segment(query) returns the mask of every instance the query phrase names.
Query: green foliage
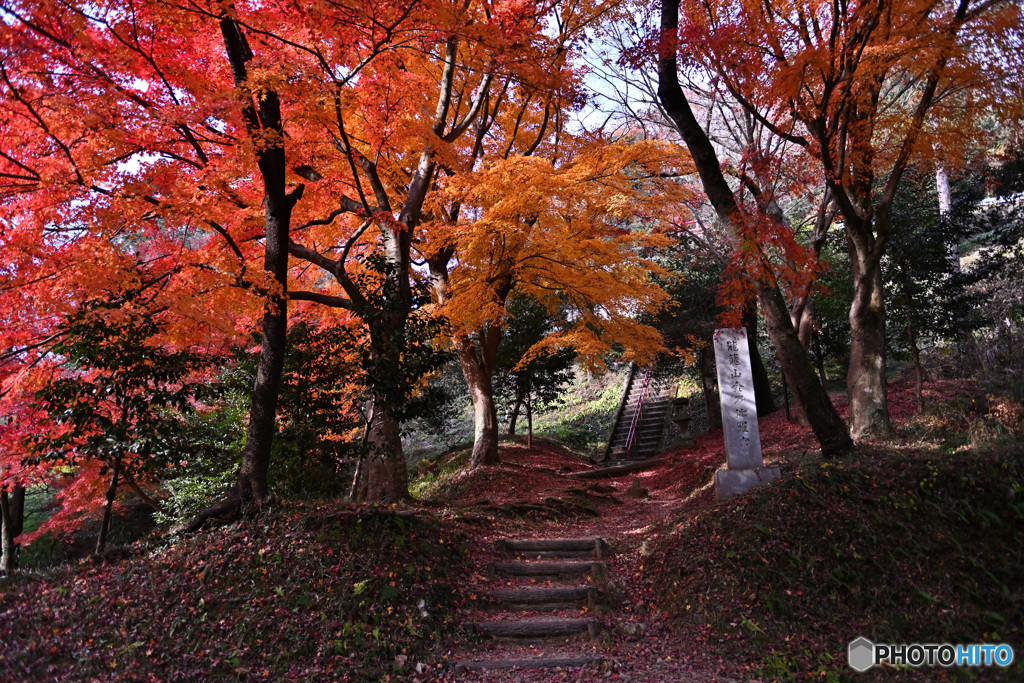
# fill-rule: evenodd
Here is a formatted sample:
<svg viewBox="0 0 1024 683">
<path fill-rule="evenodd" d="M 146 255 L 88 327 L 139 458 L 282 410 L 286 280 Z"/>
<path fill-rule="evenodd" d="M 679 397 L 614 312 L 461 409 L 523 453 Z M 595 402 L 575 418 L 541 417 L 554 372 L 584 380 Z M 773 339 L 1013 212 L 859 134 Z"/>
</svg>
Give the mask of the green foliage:
<svg viewBox="0 0 1024 683">
<path fill-rule="evenodd" d="M 572 349 L 544 350 L 522 363 L 528 352 L 555 328 L 556 321 L 547 308 L 535 299 L 526 295 L 514 293 L 507 301 L 505 326 L 496 356 L 493 383 L 497 403 L 510 411 L 529 396 L 535 412 L 553 404 L 558 399 L 563 388 L 572 380 L 575 353 Z"/>
<path fill-rule="evenodd" d="M 440 371 L 436 372 L 427 379 L 428 389 L 435 402 L 432 410 L 420 412 L 419 416 L 403 424 L 403 447 L 410 468 L 414 468 L 419 464 L 432 461 L 438 456 L 456 446 L 473 441 L 473 426 L 468 389 L 457 359 L 451 358 Z"/>
<path fill-rule="evenodd" d="M 163 329 L 156 313 L 145 310 L 140 292 L 134 291 L 117 300 L 91 302 L 65 320 L 59 328 L 61 338 L 49 350 L 65 359 L 66 375 L 53 380 L 36 394 L 37 406 L 46 412 L 47 430 L 31 439 L 32 464 L 44 461 L 73 466 L 92 458 L 111 465 L 115 458 L 124 458 L 123 467 L 128 476 L 160 469 L 173 460 L 182 445 L 181 434 L 184 417 L 193 411 L 192 401 L 210 395 L 209 386 L 189 379 L 212 360 L 187 350 L 170 351 L 155 340 Z M 108 318 L 115 309 L 118 313 Z"/>
<path fill-rule="evenodd" d="M 845 236 L 840 228 L 832 228 L 821 259 L 826 266 L 825 271 L 816 283 L 814 300 L 816 329 L 823 362 L 829 377 L 846 377 L 850 353 L 850 335 L 849 312 L 853 297 L 852 275 L 848 250 L 845 245 Z"/>
<path fill-rule="evenodd" d="M 539 415 L 535 415 L 535 433 L 557 440 L 579 452 L 593 456 L 601 454 L 607 442 L 621 394 L 624 378 L 623 372 L 609 372 L 599 378 L 594 378 L 578 370 L 575 380 L 570 387 L 550 409 Z"/>
<path fill-rule="evenodd" d="M 244 390 L 237 386 L 239 372 L 236 367 L 223 372 L 217 384 L 216 400 L 187 416 L 182 425 L 182 441 L 185 445 L 177 459 L 169 464 L 162 474 L 161 487 L 168 495 L 155 519 L 162 524 L 171 524 L 183 521 L 223 498 L 233 484 L 242 457 L 249 406 L 248 396 L 251 386 Z"/>
<path fill-rule="evenodd" d="M 888 257 L 883 262 L 883 273 L 886 280 L 888 338 L 898 351 L 906 346 L 905 326 L 910 323 L 920 335 L 933 339 L 953 339 L 985 324 L 978 314 L 981 309 L 976 285 L 988 276 L 999 257 L 989 253 L 984 267 L 967 268 L 961 273 L 958 260 L 951 257 L 953 248 L 969 239 L 977 239 L 986 233 L 1004 231 L 1008 225 L 989 225 L 990 217 L 979 211 L 980 187 L 968 177 L 955 186 L 953 207 L 948 215 L 939 217 L 934 175 L 913 167 L 907 173 L 892 211 L 893 235 Z"/>
<path fill-rule="evenodd" d="M 275 489 L 284 496 L 332 497 L 344 490 L 345 485 L 338 473 L 339 466 L 354 459 L 358 452 L 358 445 L 349 437 L 361 422 L 358 403 L 361 387 L 352 383 L 360 377 L 360 369 L 351 352 L 354 336 L 346 328 L 299 321 L 289 327 L 284 368 L 278 397 L 277 428 L 268 480 Z M 236 366 L 225 378 L 237 406 L 247 408 L 258 364 L 258 352 L 239 352 Z M 240 458 L 245 436 L 245 414 L 243 409 L 240 421 L 232 421 L 237 431 L 230 450 Z M 224 426 L 231 427 L 231 421 L 227 420 Z"/>
<path fill-rule="evenodd" d="M 698 350 L 696 344 L 711 337 L 719 310 L 716 301 L 716 292 L 723 275 L 723 268 L 717 261 L 706 256 L 695 258 L 692 252 L 684 252 L 672 256 L 665 265 L 676 277 L 661 284 L 671 296 L 671 302 L 652 322 L 662 335 L 667 349 L 674 351 L 679 350 L 694 356 Z M 678 362 L 670 364 L 661 363 L 665 371 L 672 372 L 678 370 L 680 365 L 686 365 L 686 357 L 675 356 Z"/>
</svg>

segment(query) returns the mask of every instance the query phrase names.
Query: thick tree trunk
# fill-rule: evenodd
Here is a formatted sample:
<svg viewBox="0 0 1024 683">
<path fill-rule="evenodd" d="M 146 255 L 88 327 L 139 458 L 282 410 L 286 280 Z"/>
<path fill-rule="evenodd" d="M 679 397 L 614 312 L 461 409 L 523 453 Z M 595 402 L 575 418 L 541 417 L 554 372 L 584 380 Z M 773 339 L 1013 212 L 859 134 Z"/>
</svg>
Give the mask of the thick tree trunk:
<svg viewBox="0 0 1024 683">
<path fill-rule="evenodd" d="M 121 457 L 116 457 L 113 464 L 110 484 L 106 493 L 104 510 L 101 522 L 95 551 L 96 555 L 101 555 L 105 548 L 107 536 L 110 528 L 112 513 L 112 508 L 119 483 L 121 461 Z"/>
<path fill-rule="evenodd" d="M 847 389 L 850 401 L 850 427 L 853 438 L 859 440 L 888 433 L 890 426 L 887 405 L 885 370 L 885 321 L 882 285 L 882 273 L 879 260 L 870 256 L 861 256 L 851 248 L 851 262 L 853 269 L 854 296 L 849 315 L 851 334 L 851 355 L 847 381 Z"/>
<path fill-rule="evenodd" d="M 784 299 L 777 287 L 763 287 L 758 290 L 766 316 L 769 334 L 775 344 L 777 357 L 786 375 L 794 397 L 798 397 L 804 407 L 809 423 L 822 449 L 822 456 L 831 457 L 850 452 L 854 447 L 846 424 L 838 414 L 814 371 L 807 353 L 801 344 L 792 325 Z M 771 303 L 767 306 L 763 305 L 765 300 Z"/>
<path fill-rule="evenodd" d="M 746 329 L 749 342 L 749 349 L 753 378 L 753 382 L 757 415 L 763 417 L 777 411 L 773 398 L 770 380 L 757 344 L 758 328 L 757 299 L 753 297 L 745 303 L 743 318 L 743 324 Z"/>
<path fill-rule="evenodd" d="M 766 319 L 768 333 L 776 349 L 778 359 L 794 392 L 803 404 L 813 431 L 826 458 L 852 451 L 853 445 L 846 425 L 839 416 L 816 375 L 807 354 L 801 345 L 791 322 L 788 307 L 777 283 L 758 276 L 753 282 L 762 311 Z M 736 229 L 745 219 L 724 176 L 714 147 L 695 116 L 678 81 L 676 53 L 679 0 L 662 0 L 661 41 L 659 48 L 659 99 L 686 143 L 699 175 L 704 189 L 722 225 L 736 238 Z"/>
<path fill-rule="evenodd" d="M 477 375 L 471 380 L 467 379 L 474 411 L 474 444 L 469 467 L 500 464 L 498 453 L 499 429 L 497 413 L 490 378 Z"/>
<path fill-rule="evenodd" d="M 276 431 L 276 410 L 286 348 L 287 322 L 286 302 L 283 298 L 266 304 L 262 325 L 262 337 L 260 353 L 250 406 L 246 443 L 235 489 L 240 502 L 251 502 L 259 508 L 268 496 L 268 475 L 273 441 Z M 270 238 L 268 234 L 267 245 L 269 262 Z"/>
<path fill-rule="evenodd" d="M 722 427 L 722 421 L 720 405 L 720 397 L 717 384 L 717 376 L 713 350 L 709 347 L 700 351 L 701 381 L 709 429 L 714 430 Z"/>
<path fill-rule="evenodd" d="M 375 407 L 368 430 L 368 440 L 369 451 L 365 465 L 366 469 L 365 500 L 369 502 L 386 503 L 402 501 L 408 499 L 408 477 L 400 433 L 400 424 L 389 412 L 381 401 L 374 400 Z"/>
<path fill-rule="evenodd" d="M 268 496 L 268 474 L 273 440 L 276 430 L 276 410 L 286 348 L 287 318 L 287 266 L 291 212 L 302 191 L 301 184 L 292 195 L 286 194 L 285 183 L 286 164 L 283 129 L 279 99 L 275 91 L 263 90 L 257 96 L 258 109 L 254 106 L 247 79 L 246 62 L 253 57 L 240 27 L 234 20 L 224 18 L 221 22 L 221 29 L 236 88 L 250 97 L 243 106 L 243 113 L 249 134 L 259 143 L 256 149 L 257 162 L 264 186 L 265 236 L 264 269 L 272 278 L 276 291 L 267 292 L 262 323 L 262 336 L 260 353 L 250 406 L 246 442 L 233 496 L 241 506 L 251 501 L 258 510 Z"/>
<path fill-rule="evenodd" d="M 12 571 L 18 567 L 18 560 L 19 549 L 16 539 L 23 531 L 24 514 L 25 488 L 21 486 L 15 486 L 12 492 L 2 491 L 0 495 L 0 544 L 1 551 L 0 556 L 0 571 Z"/>
<path fill-rule="evenodd" d="M 474 411 L 474 445 L 469 464 L 470 468 L 501 463 L 498 453 L 499 426 L 493 388 L 493 372 L 502 330 L 499 322 L 484 324 L 475 333 L 476 342 L 464 332 L 454 335 L 453 341 L 463 375 L 469 390 Z M 448 302 L 448 264 L 455 252 L 440 252 L 429 263 L 434 291 L 440 303 Z M 509 275 L 503 281 L 495 283 L 494 294 L 496 304 L 503 307 L 514 286 L 514 279 Z M 509 427 L 514 430 L 514 421 Z"/>
<path fill-rule="evenodd" d="M 811 338 L 813 331 L 814 309 L 813 300 L 809 297 L 802 297 L 795 302 L 790 311 L 790 319 L 797 332 L 797 336 L 804 350 L 809 353 Z M 800 424 L 808 425 L 809 423 L 806 413 L 798 397 L 794 397 L 793 405 L 795 413 L 795 421 Z"/>
</svg>

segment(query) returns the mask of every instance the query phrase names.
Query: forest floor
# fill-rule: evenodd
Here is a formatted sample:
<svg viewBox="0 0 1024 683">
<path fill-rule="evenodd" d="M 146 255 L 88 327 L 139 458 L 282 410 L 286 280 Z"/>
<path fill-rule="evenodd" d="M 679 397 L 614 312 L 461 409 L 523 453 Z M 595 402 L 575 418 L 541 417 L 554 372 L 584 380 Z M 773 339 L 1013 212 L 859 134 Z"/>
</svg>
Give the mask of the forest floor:
<svg viewBox="0 0 1024 683">
<path fill-rule="evenodd" d="M 930 382 L 926 387 L 926 412 L 917 416 L 909 384 L 895 381 L 888 396 L 896 427 L 891 438 L 861 445 L 854 456 L 822 461 L 808 428 L 787 421 L 782 410 L 759 421 L 766 464 L 783 468 L 781 480 L 727 501 L 715 501 L 710 480 L 724 462 L 721 431 L 700 435 L 694 446 L 668 452 L 658 468 L 607 479 L 583 480 L 564 475 L 594 467 L 578 454 L 548 440 L 505 444 L 499 465 L 462 473 L 463 451 L 429 464 L 416 486 L 421 502 L 397 507 L 352 506 L 336 501 L 280 501 L 260 517 L 181 538 L 158 534 L 101 560 L 0 576 L 0 681 L 310 680 L 448 682 L 616 681 L 839 681 L 1024 680 L 1024 564 L 1024 404 L 965 382 Z M 613 542 L 605 590 L 610 610 L 596 615 L 606 627 L 597 638 L 518 646 L 468 635 L 461 625 L 486 616 L 473 611 L 472 597 L 495 585 L 487 570 L 497 538 L 596 537 Z M 877 669 L 857 675 L 846 664 L 846 645 L 858 635 L 883 643 L 1011 643 L 1019 657 L 1009 669 Z M 454 663 L 468 658 L 600 653 L 608 662 L 600 669 L 454 673 Z M 625 495 L 635 480 L 649 493 L 645 499 Z"/>
<path fill-rule="evenodd" d="M 895 642 L 1011 642 L 1020 653 L 1024 621 L 1024 575 L 1013 557 L 1023 541 L 1024 501 L 1021 450 L 1007 430 L 1024 428 L 1024 407 L 980 394 L 977 387 L 959 382 L 932 382 L 925 387 L 926 415 L 917 417 L 910 383 L 895 382 L 888 397 L 895 428 L 891 439 L 861 445 L 858 455 L 830 463 L 821 460 L 809 428 L 787 420 L 782 410 L 759 420 L 766 465 L 783 467 L 783 481 L 730 501 L 716 502 L 711 481 L 725 457 L 720 429 L 697 437 L 695 445 L 665 453 L 665 461 L 655 469 L 596 480 L 572 479 L 564 475 L 594 467 L 555 444 L 535 439 L 531 450 L 517 442 L 502 446 L 502 465 L 441 478 L 430 497 L 446 506 L 485 515 L 491 523 L 481 525 L 469 543 L 473 570 L 461 586 L 472 594 L 496 587 L 486 568 L 496 539 L 604 537 L 615 545 L 608 564 L 610 612 L 599 616 L 606 628 L 602 637 L 520 645 L 470 640 L 452 644 L 452 658 L 492 659 L 600 654 L 607 660 L 602 669 L 474 672 L 444 680 L 505 681 L 636 681 L 843 680 L 856 675 L 846 664 L 846 644 L 859 635 Z M 973 672 L 970 680 L 1015 680 L 1024 670 L 1016 663 L 1011 671 Z M 955 679 L 956 671 L 903 672 L 919 680 Z M 940 548 L 910 543 L 917 535 L 949 540 Z M 905 591 L 912 596 L 886 602 L 877 598 L 888 589 Z M 975 543 L 968 564 L 951 545 Z M 645 499 L 626 495 L 636 480 L 649 493 Z M 982 439 L 985 426 L 1010 453 Z M 911 548 L 901 553 L 879 552 L 895 544 Z M 842 398 L 834 397 L 840 412 L 846 412 Z"/>
</svg>

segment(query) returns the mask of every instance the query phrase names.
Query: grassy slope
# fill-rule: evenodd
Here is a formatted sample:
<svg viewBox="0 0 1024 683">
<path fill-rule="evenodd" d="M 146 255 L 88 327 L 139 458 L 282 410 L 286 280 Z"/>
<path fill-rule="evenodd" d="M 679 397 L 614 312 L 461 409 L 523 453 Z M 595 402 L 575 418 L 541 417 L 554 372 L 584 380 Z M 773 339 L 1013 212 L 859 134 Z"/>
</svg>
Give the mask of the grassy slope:
<svg viewBox="0 0 1024 683">
<path fill-rule="evenodd" d="M 830 463 L 800 450 L 781 451 L 777 461 L 789 470 L 780 482 L 727 502 L 699 501 L 662 528 L 647 563 L 645 581 L 684 631 L 723 658 L 746 665 L 752 674 L 772 680 L 890 680 L 892 670 L 857 676 L 846 666 L 845 645 L 860 634 L 876 642 L 1011 643 L 1020 659 L 1024 646 L 1024 447 L 1008 438 L 999 448 L 975 449 L 955 435 L 945 443 L 934 429 L 913 430 L 904 425 L 899 439 L 862 448 L 860 455 Z M 923 669 L 915 674 L 920 681 L 942 678 L 1022 680 L 1024 667 L 1016 662 L 1010 670 Z"/>
<path fill-rule="evenodd" d="M 457 522 L 420 513 L 415 518 L 370 509 L 357 513 L 342 507 L 285 504 L 253 523 L 235 524 L 109 565 L 84 565 L 43 575 L 20 574 L 0 584 L 0 680 L 173 680 L 201 678 L 259 680 L 375 680 L 413 670 L 417 663 L 437 660 L 436 647 L 453 627 L 454 592 L 451 583 L 460 575 L 465 559 L 465 536 Z"/>
</svg>

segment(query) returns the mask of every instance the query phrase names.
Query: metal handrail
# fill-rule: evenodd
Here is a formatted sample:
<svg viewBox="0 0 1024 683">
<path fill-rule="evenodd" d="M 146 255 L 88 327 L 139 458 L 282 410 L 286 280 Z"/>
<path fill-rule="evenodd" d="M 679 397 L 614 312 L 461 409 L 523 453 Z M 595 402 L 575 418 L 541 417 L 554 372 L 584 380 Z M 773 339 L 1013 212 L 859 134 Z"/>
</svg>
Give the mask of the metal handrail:
<svg viewBox="0 0 1024 683">
<path fill-rule="evenodd" d="M 625 456 L 628 460 L 631 448 L 634 443 L 636 434 L 636 428 L 642 415 L 644 400 L 646 399 L 649 389 L 649 383 L 653 368 L 653 366 L 649 366 L 646 371 L 644 377 L 644 381 L 642 389 L 627 436 L 625 447 Z"/>
<path fill-rule="evenodd" d="M 607 460 L 610 456 L 614 440 L 622 414 L 628 399 L 629 394 L 637 367 L 635 363 L 630 362 L 628 366 L 626 379 L 618 401 L 614 419 L 612 425 L 602 456 L 602 460 Z"/>
</svg>

